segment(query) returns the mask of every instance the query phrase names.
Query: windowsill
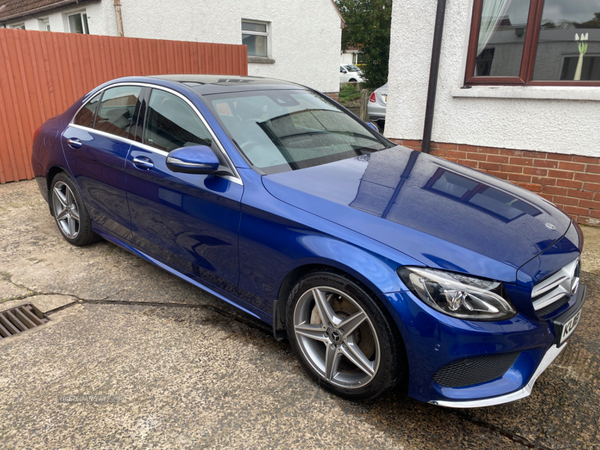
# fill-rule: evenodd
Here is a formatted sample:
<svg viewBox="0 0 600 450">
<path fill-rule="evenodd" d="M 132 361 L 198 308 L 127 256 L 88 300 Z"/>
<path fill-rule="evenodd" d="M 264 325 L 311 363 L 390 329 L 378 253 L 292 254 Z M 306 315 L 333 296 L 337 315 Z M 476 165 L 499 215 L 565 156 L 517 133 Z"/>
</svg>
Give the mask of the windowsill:
<svg viewBox="0 0 600 450">
<path fill-rule="evenodd" d="M 585 101 L 600 101 L 600 87 L 594 86 L 473 86 L 469 88 L 453 88 L 451 92 L 452 97 L 459 98 L 490 98 L 523 99 L 558 100 Z"/>
<path fill-rule="evenodd" d="M 276 61 L 267 57 L 255 56 L 248 56 L 248 63 L 263 64 L 275 64 Z"/>
</svg>

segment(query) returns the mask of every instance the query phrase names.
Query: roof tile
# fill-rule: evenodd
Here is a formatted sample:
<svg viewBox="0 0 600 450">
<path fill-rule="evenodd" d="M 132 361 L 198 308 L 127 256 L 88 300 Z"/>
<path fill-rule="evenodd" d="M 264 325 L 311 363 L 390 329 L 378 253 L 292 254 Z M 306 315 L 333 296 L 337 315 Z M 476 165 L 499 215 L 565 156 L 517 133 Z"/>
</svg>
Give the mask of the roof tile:
<svg viewBox="0 0 600 450">
<path fill-rule="evenodd" d="M 15 17 L 15 18 L 27 15 L 28 12 L 40 9 L 40 8 L 51 9 L 53 5 L 59 6 L 66 3 L 65 0 L 0 0 L 0 21 L 8 17 Z M 73 0 L 69 3 L 82 3 L 82 1 Z"/>
</svg>

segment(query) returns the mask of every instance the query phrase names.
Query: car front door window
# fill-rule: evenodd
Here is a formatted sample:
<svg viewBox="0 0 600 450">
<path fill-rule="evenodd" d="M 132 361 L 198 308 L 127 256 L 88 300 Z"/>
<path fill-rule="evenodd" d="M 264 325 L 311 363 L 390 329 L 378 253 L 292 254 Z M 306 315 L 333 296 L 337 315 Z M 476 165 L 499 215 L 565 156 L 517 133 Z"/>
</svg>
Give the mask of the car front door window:
<svg viewBox="0 0 600 450">
<path fill-rule="evenodd" d="M 198 116 L 189 105 L 173 94 L 159 90 L 153 90 L 147 110 L 145 129 L 144 144 L 169 152 L 177 148 L 195 145 L 205 145 L 210 147 L 212 143 L 211 135 Z"/>
</svg>

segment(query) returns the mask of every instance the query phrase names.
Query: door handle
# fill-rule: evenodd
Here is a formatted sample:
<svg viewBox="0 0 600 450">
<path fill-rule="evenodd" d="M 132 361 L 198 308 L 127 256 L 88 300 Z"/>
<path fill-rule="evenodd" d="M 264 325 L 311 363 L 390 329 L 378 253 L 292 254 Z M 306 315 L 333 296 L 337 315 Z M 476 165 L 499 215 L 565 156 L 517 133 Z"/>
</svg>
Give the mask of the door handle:
<svg viewBox="0 0 600 450">
<path fill-rule="evenodd" d="M 78 148 L 82 147 L 83 144 L 78 140 L 80 139 L 67 139 L 67 144 L 72 148 Z"/>
<path fill-rule="evenodd" d="M 154 166 L 153 161 L 148 158 L 144 156 L 140 156 L 142 157 L 134 157 L 133 160 L 133 164 L 137 167 L 143 169 L 152 169 Z"/>
</svg>

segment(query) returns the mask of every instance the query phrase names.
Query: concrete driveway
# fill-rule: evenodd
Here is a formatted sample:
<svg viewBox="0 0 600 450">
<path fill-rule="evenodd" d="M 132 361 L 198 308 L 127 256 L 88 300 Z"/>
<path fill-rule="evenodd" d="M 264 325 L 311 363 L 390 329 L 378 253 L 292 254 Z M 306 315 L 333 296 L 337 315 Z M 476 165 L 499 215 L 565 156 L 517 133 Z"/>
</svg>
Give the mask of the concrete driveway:
<svg viewBox="0 0 600 450">
<path fill-rule="evenodd" d="M 358 404 L 339 399 L 316 386 L 303 372 L 286 342 L 275 342 L 267 328 L 210 295 L 104 241 L 81 249 L 63 241 L 34 181 L 0 185 L 0 310 L 30 301 L 49 313 L 50 323 L 0 342 L 0 445 L 3 449 L 32 448 L 271 448 L 275 447 L 318 448 L 451 449 L 461 447 L 478 448 L 588 449 L 600 447 L 600 313 L 600 229 L 585 228 L 586 242 L 582 281 L 589 286 L 582 321 L 563 354 L 540 377 L 531 396 L 511 404 L 475 410 L 450 410 L 410 400 L 399 388 L 379 400 Z"/>
</svg>

